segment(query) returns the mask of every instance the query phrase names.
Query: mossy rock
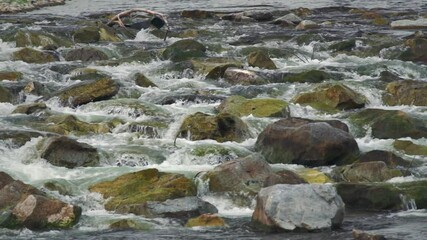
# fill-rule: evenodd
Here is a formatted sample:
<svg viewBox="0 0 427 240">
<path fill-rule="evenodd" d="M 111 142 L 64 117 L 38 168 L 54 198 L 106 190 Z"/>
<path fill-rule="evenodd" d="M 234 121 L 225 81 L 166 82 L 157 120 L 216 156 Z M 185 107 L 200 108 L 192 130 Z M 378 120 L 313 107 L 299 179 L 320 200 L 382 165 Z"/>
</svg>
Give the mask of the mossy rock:
<svg viewBox="0 0 427 240">
<path fill-rule="evenodd" d="M 77 61 L 90 62 L 95 61 L 108 60 L 109 58 L 107 54 L 100 50 L 95 48 L 89 47 L 84 47 L 86 48 L 81 48 L 69 50 L 65 55 L 64 57 L 66 61 Z"/>
<path fill-rule="evenodd" d="M 24 104 L 16 106 L 17 107 L 13 110 L 12 114 L 18 113 L 25 114 L 31 114 L 45 110 L 47 107 L 45 103 L 31 103 L 27 104 Z"/>
<path fill-rule="evenodd" d="M 75 31 L 74 32 L 72 38 L 73 36 L 73 41 L 76 43 L 95 43 L 100 41 L 100 34 L 98 28 L 94 26 L 90 26 L 88 27 L 84 27 L 79 29 Z"/>
<path fill-rule="evenodd" d="M 196 187 L 192 181 L 180 174 L 176 174 L 160 172 L 156 169 L 147 169 L 140 171 L 126 174 L 118 177 L 115 180 L 98 183 L 89 187 L 90 192 L 97 192 L 102 194 L 104 198 L 109 199 L 105 205 L 106 210 L 116 210 L 117 208 L 135 204 L 142 204 L 148 201 L 164 201 L 177 198 L 196 195 Z"/>
<path fill-rule="evenodd" d="M 388 105 L 394 106 L 397 105 L 408 105 L 423 106 L 427 106 L 427 83 L 423 81 L 402 80 L 404 81 L 395 81 L 387 84 L 386 89 L 386 93 L 383 97 L 384 102 Z"/>
<path fill-rule="evenodd" d="M 226 113 L 215 116 L 210 115 L 199 112 L 194 114 L 187 117 L 182 124 L 177 135 L 184 138 L 188 138 L 193 141 L 200 140 L 208 139 L 212 139 L 221 142 L 232 141 L 241 142 L 245 140 L 249 135 L 248 127 L 239 117 Z"/>
<path fill-rule="evenodd" d="M 12 103 L 14 101 L 14 97 L 12 93 L 6 88 L 2 86 L 0 86 L 0 102 L 7 102 Z"/>
<path fill-rule="evenodd" d="M 109 131 L 115 126 L 110 123 L 89 123 L 82 121 L 78 120 L 75 116 L 66 114 L 62 115 L 57 115 L 51 116 L 47 118 L 47 124 L 43 124 L 36 128 L 46 131 L 66 135 L 72 134 L 77 135 L 98 134 L 111 132 Z"/>
<path fill-rule="evenodd" d="M 152 229 L 152 227 L 150 224 L 146 223 L 142 223 L 135 220 L 129 219 L 121 219 L 123 220 L 116 221 L 110 224 L 109 227 L 110 229 L 119 230 L 130 230 L 147 231 Z"/>
<path fill-rule="evenodd" d="M 288 107 L 288 103 L 282 100 L 278 99 L 247 99 L 243 97 L 239 96 L 231 96 L 222 102 L 218 107 L 218 111 L 221 113 L 227 113 L 232 114 L 238 116 L 245 116 L 252 115 L 256 117 L 285 117 L 290 116 L 290 112 Z"/>
<path fill-rule="evenodd" d="M 255 52 L 253 52 L 248 55 L 248 62 L 249 66 L 262 68 L 265 69 L 277 69 L 276 65 L 275 64 L 265 52 L 257 51 Z"/>
<path fill-rule="evenodd" d="M 304 168 L 302 169 L 296 169 L 295 172 L 306 181 L 309 183 L 314 184 L 318 184 L 331 183 L 334 181 L 324 173 L 320 171 L 315 169 Z"/>
<path fill-rule="evenodd" d="M 321 70 L 310 70 L 305 72 L 297 73 L 292 73 L 284 75 L 283 80 L 284 82 L 297 83 L 307 83 L 305 82 L 312 83 L 320 83 L 324 81 L 332 78 L 332 76 L 328 73 Z"/>
<path fill-rule="evenodd" d="M 162 56 L 163 59 L 169 59 L 175 62 L 183 61 L 198 57 L 205 57 L 206 55 L 206 47 L 202 44 L 194 40 L 190 39 L 186 39 L 184 40 L 180 40 L 176 42 L 169 46 L 163 51 Z"/>
<path fill-rule="evenodd" d="M 329 49 L 334 51 L 337 52 L 348 52 L 352 51 L 352 49 L 356 47 L 356 40 L 354 39 L 349 39 L 351 40 L 346 40 L 339 42 L 333 44 L 329 46 Z"/>
<path fill-rule="evenodd" d="M 148 78 L 142 73 L 138 73 L 134 75 L 135 80 L 135 84 L 141 87 L 157 87 L 157 85 L 155 84 Z"/>
<path fill-rule="evenodd" d="M 403 152 L 408 155 L 416 155 L 427 156 L 427 146 L 415 144 L 413 142 L 405 140 L 397 140 L 393 142 L 393 147 L 398 150 Z"/>
<path fill-rule="evenodd" d="M 22 79 L 23 74 L 21 72 L 17 72 L 11 71 L 13 72 L 7 71 L 0 71 L 0 81 L 6 80 L 13 81 L 17 81 L 21 79 Z"/>
<path fill-rule="evenodd" d="M 189 219 L 185 225 L 185 227 L 225 227 L 226 225 L 225 220 L 220 217 L 216 215 L 208 214 L 204 214 L 198 217 Z"/>
<path fill-rule="evenodd" d="M 309 105 L 319 110 L 327 111 L 331 112 L 338 110 L 346 110 L 351 109 L 360 108 L 364 107 L 367 102 L 366 98 L 343 84 L 338 83 L 336 84 L 331 84 L 327 83 L 329 84 L 324 84 L 317 87 L 311 92 L 303 93 L 298 95 L 294 98 L 294 102 L 300 104 Z"/>
<path fill-rule="evenodd" d="M 344 181 L 345 182 L 383 182 L 395 177 L 399 177 L 403 175 L 401 171 L 397 169 L 392 169 L 388 168 L 384 162 L 380 161 L 374 161 L 368 162 L 356 163 L 349 165 L 337 167 L 333 169 L 332 175 L 336 182 L 340 182 Z"/>
<path fill-rule="evenodd" d="M 99 39 L 100 41 L 111 42 L 120 42 L 122 41 L 120 37 L 118 37 L 116 32 L 115 29 L 103 24 L 99 24 L 99 31 L 98 29 L 99 35 Z"/>
<path fill-rule="evenodd" d="M 59 47 L 70 47 L 72 46 L 72 42 L 66 39 L 56 36 L 52 34 L 42 32 L 24 31 L 18 31 L 15 36 L 16 46 L 17 47 L 31 47 L 29 46 L 44 47 L 52 46 Z"/>
<path fill-rule="evenodd" d="M 20 60 L 29 63 L 43 64 L 46 63 L 57 61 L 58 59 L 57 57 L 50 53 L 36 50 L 29 48 L 25 48 L 20 50 L 13 53 L 13 57 L 12 57 L 14 61 L 18 61 Z"/>
<path fill-rule="evenodd" d="M 372 128 L 372 137 L 383 139 L 388 139 L 390 138 L 395 139 L 405 137 L 410 137 L 418 139 L 418 138 L 427 137 L 426 124 L 424 120 L 416 118 L 402 111 L 396 110 L 370 109 L 365 109 L 349 117 L 351 123 L 358 127 L 356 134 L 358 136 L 362 136 L 367 133 L 365 129 L 367 125 Z"/>
<path fill-rule="evenodd" d="M 53 95 L 53 97 L 58 97 L 61 103 L 65 106 L 75 107 L 91 102 L 105 100 L 110 98 L 117 94 L 119 87 L 114 81 L 108 78 L 102 78 L 104 79 L 86 81 L 70 86 L 60 91 Z"/>
<path fill-rule="evenodd" d="M 229 67 L 241 67 L 242 63 L 237 60 L 229 58 L 203 58 L 199 59 L 195 59 L 191 60 L 191 64 L 193 69 L 197 72 L 202 74 L 206 76 L 207 79 L 218 79 L 223 77 L 224 75 L 225 70 Z"/>
</svg>

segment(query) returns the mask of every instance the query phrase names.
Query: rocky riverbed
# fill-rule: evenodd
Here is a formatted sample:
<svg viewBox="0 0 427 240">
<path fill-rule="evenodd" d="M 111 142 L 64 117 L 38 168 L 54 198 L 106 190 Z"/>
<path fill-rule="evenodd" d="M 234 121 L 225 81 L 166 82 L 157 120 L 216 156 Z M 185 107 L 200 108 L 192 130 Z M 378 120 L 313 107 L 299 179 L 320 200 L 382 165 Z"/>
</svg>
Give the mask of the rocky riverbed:
<svg viewBox="0 0 427 240">
<path fill-rule="evenodd" d="M 155 239 L 182 238 L 359 239 L 365 236 L 392 239 L 422 239 L 426 232 L 421 223 L 427 222 L 427 130 L 427 69 L 427 37 L 423 31 L 427 29 L 427 14 L 415 10 L 369 9 L 340 6 L 317 8 L 274 9 L 270 8 L 222 11 L 190 10 L 166 12 L 171 29 L 135 29 L 107 25 L 108 19 L 118 13 L 109 11 L 71 16 L 49 14 L 0 14 L 0 222 L 0 238 L 75 238 L 132 238 L 139 236 Z M 125 23 L 131 24 L 143 19 L 137 16 Z"/>
</svg>

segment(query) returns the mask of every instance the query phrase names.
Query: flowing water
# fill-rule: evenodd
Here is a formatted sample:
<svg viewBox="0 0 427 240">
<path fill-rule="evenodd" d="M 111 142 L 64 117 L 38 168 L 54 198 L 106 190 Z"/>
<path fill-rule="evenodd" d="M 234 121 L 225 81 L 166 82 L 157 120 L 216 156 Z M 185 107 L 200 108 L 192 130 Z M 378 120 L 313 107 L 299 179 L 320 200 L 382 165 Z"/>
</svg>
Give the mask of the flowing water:
<svg viewBox="0 0 427 240">
<path fill-rule="evenodd" d="M 73 195 L 63 196 L 55 192 L 49 192 L 62 200 L 81 206 L 83 210 L 82 218 L 74 229 L 65 231 L 33 232 L 29 230 L 0 230 L 0 239 L 165 239 L 351 239 L 351 228 L 359 228 L 385 235 L 391 239 L 426 239 L 427 211 L 416 209 L 411 199 L 407 200 L 408 211 L 388 214 L 348 214 L 341 230 L 311 233 L 288 233 L 266 234 L 252 231 L 249 224 L 253 209 L 238 207 L 225 197 L 215 197 L 203 193 L 203 186 L 199 186 L 199 195 L 219 208 L 219 215 L 227 219 L 230 227 L 222 230 L 186 229 L 170 219 L 146 219 L 139 216 L 114 214 L 103 209 L 103 199 L 97 194 L 89 193 L 87 189 L 91 184 L 145 168 L 157 168 L 162 171 L 182 173 L 193 178 L 198 172 L 209 170 L 221 162 L 251 153 L 258 134 L 270 123 L 278 119 L 261 119 L 251 116 L 241 118 L 250 126 L 252 138 L 240 143 L 233 142 L 219 143 L 211 140 L 191 141 L 182 138 L 174 139 L 185 116 L 197 112 L 213 113 L 221 101 L 200 101 L 192 102 L 178 101 L 169 105 L 154 105 L 169 113 L 167 129 L 152 130 L 145 128 L 132 128 L 129 123 L 154 119 L 131 109 L 91 103 L 74 109 L 61 106 L 55 99 L 45 102 L 54 112 L 71 114 L 85 122 L 100 122 L 118 118 L 128 123 L 120 125 L 107 134 L 75 136 L 80 141 L 94 146 L 102 153 L 101 166 L 72 169 L 52 166 L 40 157 L 36 147 L 41 138 L 34 138 L 19 148 L 11 148 L 9 142 L 0 143 L 0 171 L 4 171 L 26 183 L 42 188 L 45 181 L 56 180 L 68 187 Z M 34 24 L 19 27 L 38 29 L 55 21 L 66 24 L 67 20 L 100 11 L 113 11 L 136 7 L 147 8 L 170 14 L 172 30 L 180 26 L 175 14 L 184 9 L 204 9 L 222 11 L 234 11 L 251 9 L 280 10 L 302 7 L 316 8 L 335 6 L 381 8 L 391 11 L 410 10 L 425 14 L 427 10 L 427 1 L 367 1 L 363 0 L 349 1 L 328 0 L 280 1 L 245 0 L 227 1 L 210 0 L 200 1 L 150 1 L 73 0 L 62 6 L 56 6 L 18 15 L 34 19 Z M 290 101 L 295 94 L 311 87 L 307 84 L 269 84 L 255 90 L 248 87 L 236 86 L 228 88 L 220 84 L 204 81 L 203 76 L 191 72 L 177 73 L 162 73 L 162 69 L 169 61 L 156 60 L 148 63 L 123 63 L 116 66 L 88 66 L 109 75 L 121 84 L 120 96 L 153 103 L 168 96 L 203 91 L 225 96 L 239 93 L 261 97 L 268 96 Z M 427 67 L 418 64 L 376 57 L 362 57 L 343 55 L 332 56 L 328 51 L 315 51 L 319 43 L 313 42 L 302 47 L 293 42 L 267 38 L 256 45 L 280 48 L 292 48 L 308 55 L 315 52 L 315 57 L 303 59 L 297 56 L 285 59 L 273 58 L 280 71 L 296 72 L 309 69 L 330 69 L 345 76 L 344 82 L 368 98 L 370 108 L 397 109 L 414 114 L 427 121 L 427 107 L 404 106 L 392 107 L 384 105 L 381 99 L 381 90 L 375 89 L 373 79 L 386 69 L 402 77 L 427 81 Z M 59 74 L 51 70 L 51 66 L 66 66 L 66 62 L 43 64 L 30 64 L 10 61 L 11 53 L 17 49 L 13 43 L 0 40 L 0 70 L 11 70 L 23 72 L 26 78 L 52 86 L 61 87 L 73 84 L 69 74 Z M 224 54 L 212 51 L 211 56 L 231 56 L 243 48 L 228 43 L 255 33 L 268 35 L 278 31 L 274 27 L 256 23 L 243 26 L 222 22 L 217 22 L 210 25 L 195 26 L 202 30 L 223 31 L 223 36 L 203 40 L 210 43 L 216 43 L 230 49 Z M 31 119 L 11 113 L 16 106 L 8 103 L 0 103 L 0 129 L 30 129 Z M 291 116 L 318 119 L 338 119 L 347 123 L 346 113 L 324 114 L 309 107 L 291 104 Z M 125 44 L 146 47 L 164 47 L 180 39 L 168 38 L 166 43 L 143 30 Z M 393 140 L 373 139 L 368 131 L 367 135 L 356 139 L 361 151 L 380 150 L 393 151 Z M 150 231 L 116 231 L 107 229 L 110 222 L 129 217 L 150 226 Z M 143 72 L 160 88 L 136 88 L 130 76 L 138 71 Z M 204 146 L 214 146 L 226 149 L 227 154 L 219 155 L 214 153 L 201 157 L 194 150 Z M 366 26 L 361 26 L 345 25 L 333 34 L 352 34 L 359 30 L 377 31 Z M 425 178 L 427 169 L 425 164 L 415 170 L 419 175 L 390 180 L 396 182 Z M 122 44 L 102 45 L 114 56 L 123 56 Z M 1 31 L 15 28 L 17 23 L 0 24 Z M 397 36 L 410 35 L 412 31 L 396 31 L 389 34 Z M 277 165 L 273 167 L 293 169 L 302 167 L 293 165 Z M 25 101 L 32 102 L 38 97 L 27 95 Z M 416 143 L 427 145 L 427 139 L 417 139 Z M 63 15 L 59 20 L 49 20 L 52 16 Z M 346 17 L 336 14 L 337 19 Z M 411 157 L 397 153 L 407 159 Z M 427 160 L 417 157 L 422 162 Z"/>
</svg>

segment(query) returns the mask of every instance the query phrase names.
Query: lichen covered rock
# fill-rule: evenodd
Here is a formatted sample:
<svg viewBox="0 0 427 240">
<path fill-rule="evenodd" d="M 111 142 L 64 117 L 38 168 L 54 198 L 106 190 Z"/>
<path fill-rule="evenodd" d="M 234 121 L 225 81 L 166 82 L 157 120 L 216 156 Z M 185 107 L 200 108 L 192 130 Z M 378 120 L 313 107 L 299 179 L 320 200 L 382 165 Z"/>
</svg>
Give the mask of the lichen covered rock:
<svg viewBox="0 0 427 240">
<path fill-rule="evenodd" d="M 221 113 L 229 113 L 238 116 L 243 116 L 252 115 L 256 117 L 289 117 L 290 113 L 288 105 L 285 101 L 278 99 L 269 98 L 251 99 L 247 99 L 243 97 L 239 96 L 231 96 L 224 100 L 218 107 L 218 111 Z"/>
</svg>

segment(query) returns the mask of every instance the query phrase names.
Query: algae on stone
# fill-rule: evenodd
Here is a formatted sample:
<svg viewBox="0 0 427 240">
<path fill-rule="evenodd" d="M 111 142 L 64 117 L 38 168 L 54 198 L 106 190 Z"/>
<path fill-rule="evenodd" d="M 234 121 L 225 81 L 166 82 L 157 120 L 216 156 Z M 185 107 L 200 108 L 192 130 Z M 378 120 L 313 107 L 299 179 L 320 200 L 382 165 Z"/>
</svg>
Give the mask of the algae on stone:
<svg viewBox="0 0 427 240">
<path fill-rule="evenodd" d="M 243 116 L 252 115 L 256 117 L 288 117 L 290 114 L 289 110 L 288 105 L 285 101 L 278 99 L 269 98 L 259 99 L 247 99 L 243 97 L 239 96 L 231 96 L 222 102 L 218 107 L 218 111 L 221 113 L 227 113 L 232 114 L 238 116 Z"/>
</svg>

